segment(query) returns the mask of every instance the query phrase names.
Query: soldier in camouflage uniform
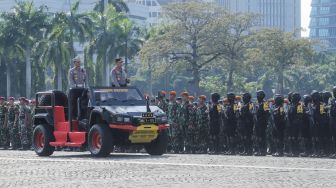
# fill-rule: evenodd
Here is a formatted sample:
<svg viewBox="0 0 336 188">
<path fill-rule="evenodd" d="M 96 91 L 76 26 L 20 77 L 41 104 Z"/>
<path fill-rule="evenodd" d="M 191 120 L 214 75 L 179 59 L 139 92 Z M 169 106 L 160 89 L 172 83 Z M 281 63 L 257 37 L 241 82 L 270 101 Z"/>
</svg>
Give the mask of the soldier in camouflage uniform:
<svg viewBox="0 0 336 188">
<path fill-rule="evenodd" d="M 5 149 L 9 148 L 10 143 L 9 136 L 9 131 L 7 125 L 7 108 L 5 103 L 5 99 L 4 97 L 0 97 L 0 146 L 1 146 Z"/>
<path fill-rule="evenodd" d="M 167 114 L 168 118 L 168 122 L 170 126 L 169 130 L 170 135 L 169 133 L 170 140 L 169 147 L 171 149 L 175 152 L 177 151 L 177 142 L 178 124 L 177 125 L 178 121 L 177 111 L 178 105 L 176 101 L 176 93 L 175 91 L 171 91 L 170 93 L 168 107 L 168 112 Z"/>
<path fill-rule="evenodd" d="M 8 122 L 7 124 L 9 129 L 10 135 L 10 140 L 13 151 L 14 150 L 20 147 L 20 143 L 19 128 L 18 121 L 19 109 L 14 103 L 15 98 L 14 97 L 10 97 L 9 99 L 8 108 Z"/>
<path fill-rule="evenodd" d="M 167 104 L 165 96 L 166 96 L 166 92 L 164 91 L 162 91 L 158 93 L 158 107 L 161 109 L 166 113 L 168 112 L 168 104 Z"/>
<path fill-rule="evenodd" d="M 20 101 L 19 108 L 19 130 L 20 138 L 22 149 L 26 150 L 30 148 L 31 145 L 30 140 L 29 133 L 28 129 L 29 129 L 30 114 L 30 110 L 26 104 L 26 100 L 27 101 L 25 98 L 21 97 L 19 101 Z"/>
<path fill-rule="evenodd" d="M 195 153 L 196 143 L 196 142 L 195 138 L 197 129 L 196 128 L 196 107 L 194 104 L 194 98 L 193 96 L 189 96 L 188 99 L 189 103 L 188 106 L 188 110 L 189 114 L 188 123 L 186 131 L 186 137 L 187 135 L 186 142 L 186 152 L 189 153 Z"/>
<path fill-rule="evenodd" d="M 186 92 L 182 92 L 181 95 L 182 99 L 181 103 L 178 108 L 177 112 L 178 116 L 178 125 L 179 129 L 178 138 L 178 147 L 179 152 L 184 152 L 184 149 L 186 137 L 186 129 L 188 125 L 189 117 L 189 103 L 188 98 L 189 94 Z"/>
<path fill-rule="evenodd" d="M 198 142 L 198 148 L 197 150 L 202 153 L 206 153 L 208 148 L 209 140 L 208 141 L 209 123 L 209 114 L 208 108 L 205 103 L 206 99 L 206 96 L 202 95 L 200 96 L 199 97 L 199 102 L 196 111 L 196 116 L 197 130 L 198 130 L 196 134 L 197 134 L 196 139 Z"/>
</svg>

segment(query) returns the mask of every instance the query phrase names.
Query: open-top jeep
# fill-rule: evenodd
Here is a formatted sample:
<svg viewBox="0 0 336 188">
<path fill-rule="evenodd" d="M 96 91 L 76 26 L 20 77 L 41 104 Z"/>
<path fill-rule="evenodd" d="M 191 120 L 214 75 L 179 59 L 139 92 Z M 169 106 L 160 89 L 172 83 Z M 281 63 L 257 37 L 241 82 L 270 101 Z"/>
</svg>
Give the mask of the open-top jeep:
<svg viewBox="0 0 336 188">
<path fill-rule="evenodd" d="M 122 146 L 136 144 L 144 145 L 147 152 L 151 155 L 162 155 L 166 150 L 168 140 L 167 131 L 168 127 L 166 114 L 156 106 L 150 106 L 148 98 L 143 96 L 137 88 L 133 87 L 128 87 L 94 88 L 73 88 L 69 90 L 68 95 L 60 91 L 54 91 L 40 92 L 36 94 L 36 108 L 34 118 L 33 144 L 35 152 L 40 156 L 50 156 L 54 151 L 56 147 L 87 147 L 93 156 L 105 157 L 110 154 L 114 146 Z"/>
</svg>

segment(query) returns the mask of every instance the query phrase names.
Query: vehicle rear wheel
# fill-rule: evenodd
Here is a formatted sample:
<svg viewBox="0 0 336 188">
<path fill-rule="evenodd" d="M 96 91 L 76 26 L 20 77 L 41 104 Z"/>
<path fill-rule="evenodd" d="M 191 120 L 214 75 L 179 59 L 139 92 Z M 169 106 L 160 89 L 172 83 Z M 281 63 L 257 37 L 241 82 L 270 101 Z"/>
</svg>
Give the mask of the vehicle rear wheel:
<svg viewBox="0 0 336 188">
<path fill-rule="evenodd" d="M 33 148 L 37 155 L 42 156 L 48 156 L 52 155 L 55 149 L 56 148 L 52 146 L 51 147 L 49 143 L 53 141 L 54 141 L 54 136 L 53 136 L 51 128 L 48 127 L 44 125 L 39 125 L 37 126 L 36 126 L 33 132 L 33 140 L 32 138 L 33 144 Z"/>
<path fill-rule="evenodd" d="M 145 147 L 146 150 L 148 154 L 153 155 L 163 155 L 166 151 L 168 143 L 168 135 L 166 131 L 164 130 L 160 132 L 156 140 L 152 141 L 150 144 L 146 144 Z"/>
<path fill-rule="evenodd" d="M 112 138 L 111 130 L 106 126 L 101 124 L 96 124 L 90 129 L 88 137 L 88 146 L 92 156 L 97 157 L 108 157 L 111 152 L 113 144 L 112 141 L 113 141 Z"/>
</svg>

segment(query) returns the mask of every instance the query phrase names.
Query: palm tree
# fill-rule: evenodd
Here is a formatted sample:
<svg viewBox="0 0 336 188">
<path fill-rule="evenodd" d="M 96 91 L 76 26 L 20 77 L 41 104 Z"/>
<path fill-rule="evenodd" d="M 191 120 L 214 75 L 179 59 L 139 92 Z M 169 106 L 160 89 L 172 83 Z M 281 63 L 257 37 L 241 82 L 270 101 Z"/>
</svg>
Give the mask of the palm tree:
<svg viewBox="0 0 336 188">
<path fill-rule="evenodd" d="M 31 97 L 31 54 L 33 45 L 37 42 L 37 35 L 38 37 L 42 31 L 43 33 L 43 28 L 46 28 L 48 24 L 46 21 L 47 15 L 45 12 L 46 7 L 42 6 L 38 8 L 34 8 L 33 2 L 21 1 L 16 4 L 17 5 L 13 8 L 13 12 L 4 13 L 2 16 L 6 23 L 7 27 L 10 27 L 13 31 L 17 31 L 16 40 L 16 45 L 20 46 L 24 54 L 26 65 L 26 97 Z"/>
<path fill-rule="evenodd" d="M 56 13 L 52 21 L 53 26 L 45 41 L 40 42 L 42 43 L 36 48 L 41 48 L 42 45 L 44 49 L 40 58 L 48 65 L 52 65 L 54 67 L 56 80 L 57 80 L 56 85 L 58 90 L 63 90 L 63 80 L 64 64 L 68 64 L 69 60 L 71 58 L 71 54 L 74 50 L 74 48 L 70 41 L 71 41 L 71 37 L 69 34 L 68 26 L 66 22 L 63 22 L 64 18 L 64 13 Z"/>
<path fill-rule="evenodd" d="M 99 0 L 96 4 L 94 8 L 94 11 L 100 12 L 104 12 L 105 8 L 105 5 L 106 3 L 113 6 L 116 10 L 118 12 L 129 12 L 129 9 L 126 3 L 122 0 Z"/>
<path fill-rule="evenodd" d="M 102 85 L 109 85 L 109 59 L 111 59 L 117 55 L 115 50 L 118 46 L 117 42 L 121 32 L 119 25 L 123 20 L 127 19 L 126 15 L 122 13 L 118 13 L 112 5 L 108 5 L 103 12 L 94 12 L 90 15 L 94 23 L 96 32 L 94 37 L 92 38 L 88 48 L 90 51 L 94 50 L 97 54 L 96 76 L 100 76 L 99 72 L 102 71 L 102 77 L 100 78 L 97 77 L 97 81 L 101 81 Z"/>
<path fill-rule="evenodd" d="M 135 26 L 131 20 L 127 19 L 126 19 L 119 23 L 120 31 L 121 31 L 119 39 L 121 46 L 117 48 L 118 50 L 118 54 L 123 55 L 125 58 L 125 68 L 127 71 L 128 60 L 131 56 L 132 57 L 138 53 L 141 47 L 145 40 L 143 36 L 144 36 L 144 33 L 140 28 Z"/>
</svg>

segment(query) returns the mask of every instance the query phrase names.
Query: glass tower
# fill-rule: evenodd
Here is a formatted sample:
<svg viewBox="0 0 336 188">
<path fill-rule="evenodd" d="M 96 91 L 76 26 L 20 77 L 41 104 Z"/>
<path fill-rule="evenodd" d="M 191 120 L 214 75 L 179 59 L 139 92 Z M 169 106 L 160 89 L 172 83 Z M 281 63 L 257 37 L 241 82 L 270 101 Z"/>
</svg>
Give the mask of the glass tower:
<svg viewBox="0 0 336 188">
<path fill-rule="evenodd" d="M 329 51 L 336 51 L 336 0 L 312 0 L 312 4 L 311 5 L 312 7 L 310 17 L 311 18 L 309 27 L 310 29 L 310 34 L 309 34 L 311 38 L 318 39 L 326 46 Z"/>
</svg>

